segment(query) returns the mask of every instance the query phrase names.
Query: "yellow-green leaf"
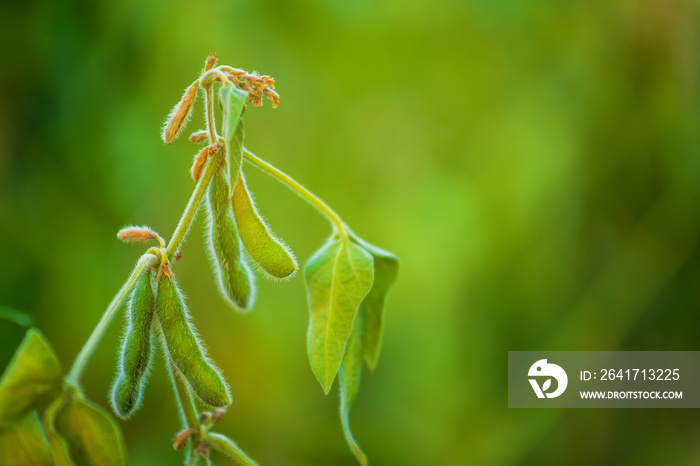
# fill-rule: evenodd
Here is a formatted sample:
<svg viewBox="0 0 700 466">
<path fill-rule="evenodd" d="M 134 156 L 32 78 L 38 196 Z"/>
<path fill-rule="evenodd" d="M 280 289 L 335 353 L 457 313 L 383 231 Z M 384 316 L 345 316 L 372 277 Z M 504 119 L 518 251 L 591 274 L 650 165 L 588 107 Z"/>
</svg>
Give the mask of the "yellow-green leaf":
<svg viewBox="0 0 700 466">
<path fill-rule="evenodd" d="M 366 458 L 355 439 L 350 428 L 349 417 L 350 411 L 358 393 L 363 365 L 366 322 L 365 310 L 364 306 L 360 306 L 353 325 L 353 329 L 350 337 L 348 340 L 340 371 L 340 411 L 341 423 L 346 441 L 351 450 L 361 464 L 366 466 L 367 462 Z"/>
<path fill-rule="evenodd" d="M 239 173 L 242 160 L 242 151 L 245 134 L 242 122 L 240 118 L 244 110 L 245 100 L 248 94 L 234 86 L 225 86 L 220 89 L 219 95 L 222 106 L 223 114 L 223 132 L 226 148 L 226 160 L 229 170 L 229 180 L 232 186 Z"/>
<path fill-rule="evenodd" d="M 7 466 L 50 466 L 54 465 L 49 444 L 44 433 L 36 411 L 31 411 L 10 425 L 0 429 L 0 465 Z"/>
<path fill-rule="evenodd" d="M 330 390 L 331 386 L 342 360 L 348 338 L 352 329 L 354 319 L 361 303 L 372 287 L 373 279 L 373 257 L 359 246 L 345 239 L 339 238 L 332 238 L 306 262 L 305 275 L 310 311 L 310 323 L 307 339 L 308 353 L 313 372 L 327 394 Z"/>
<path fill-rule="evenodd" d="M 365 336 L 364 347 L 364 355 L 370 369 L 374 370 L 379 356 L 383 331 L 384 311 L 387 293 L 393 285 L 398 275 L 399 261 L 398 257 L 365 241 L 358 237 L 354 236 L 354 240 L 373 256 L 374 270 L 374 282 L 371 290 L 363 301 L 362 305 L 366 310 Z"/>
<path fill-rule="evenodd" d="M 232 203 L 233 212 L 241 241 L 260 272 L 268 278 L 279 279 L 290 277 L 298 270 L 297 262 L 289 248 L 271 232 L 263 219 L 258 212 L 246 184 L 243 172 L 239 172 L 233 192 Z"/>
<path fill-rule="evenodd" d="M 56 432 L 65 440 L 78 465 L 90 466 L 117 466 L 126 464 L 122 435 L 116 424 L 106 412 L 99 406 L 87 400 L 81 399 L 72 399 L 65 403 L 58 412 L 55 422 Z"/>
<path fill-rule="evenodd" d="M 37 329 L 32 328 L 28 331 L 10 363 L 0 381 L 0 425 L 6 425 L 11 423 L 33 409 L 39 409 L 44 407 L 60 393 L 62 384 L 62 373 L 59 362 L 53 351 L 44 337 Z"/>
<path fill-rule="evenodd" d="M 58 411 L 63 405 L 65 401 L 65 397 L 60 397 L 56 400 L 46 409 L 43 415 L 43 427 L 49 441 L 53 455 L 54 462 L 54 466 L 75 466 L 70 454 L 67 443 L 57 432 L 55 426 L 55 417 Z"/>
</svg>

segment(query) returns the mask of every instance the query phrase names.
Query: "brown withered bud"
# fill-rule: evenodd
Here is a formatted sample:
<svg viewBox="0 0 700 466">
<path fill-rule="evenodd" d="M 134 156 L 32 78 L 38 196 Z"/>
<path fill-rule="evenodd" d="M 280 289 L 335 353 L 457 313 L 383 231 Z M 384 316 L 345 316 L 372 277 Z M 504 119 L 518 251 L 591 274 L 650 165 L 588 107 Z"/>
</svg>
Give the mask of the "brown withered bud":
<svg viewBox="0 0 700 466">
<path fill-rule="evenodd" d="M 196 81 L 187 88 L 180 101 L 172 109 L 163 127 L 162 138 L 166 144 L 170 144 L 179 134 L 184 128 L 192 113 L 193 105 L 196 99 L 199 81 Z"/>
<path fill-rule="evenodd" d="M 180 261 L 182 258 L 182 253 L 179 249 L 175 254 L 174 257 L 176 261 Z"/>
<path fill-rule="evenodd" d="M 191 142 L 198 143 L 206 141 L 208 138 L 208 134 L 206 130 L 199 130 L 189 135 L 189 139 Z"/>
<path fill-rule="evenodd" d="M 212 415 L 212 421 L 215 423 L 220 423 L 222 419 L 222 418 L 226 413 L 227 412 L 223 409 L 217 409 Z"/>
<path fill-rule="evenodd" d="M 251 92 L 255 92 L 255 90 L 254 86 L 251 85 L 246 82 L 242 82 L 238 83 L 240 89 L 244 91 Z"/>
<path fill-rule="evenodd" d="M 191 169 L 191 175 L 195 182 L 198 182 L 200 177 L 209 152 L 209 146 L 202 149 L 195 157 Z"/>
<path fill-rule="evenodd" d="M 168 277 L 172 278 L 174 275 L 170 269 L 169 264 L 168 262 L 162 262 L 156 275 L 156 281 L 159 281 L 162 275 L 166 275 Z"/>
<path fill-rule="evenodd" d="M 204 459 L 208 459 L 209 455 L 209 446 L 207 442 L 203 441 L 201 441 L 195 451 L 197 453 Z"/>
<path fill-rule="evenodd" d="M 258 107 L 262 107 L 263 103 L 262 94 L 252 94 L 251 92 L 249 99 L 252 105 Z"/>
<path fill-rule="evenodd" d="M 280 97 L 279 96 L 275 91 L 270 88 L 267 88 L 263 90 L 263 92 L 272 102 L 272 108 L 276 108 L 279 104 Z"/>
<path fill-rule="evenodd" d="M 275 81 L 274 78 L 273 78 L 269 76 L 261 76 L 262 82 L 268 86 L 269 88 L 274 89 L 274 85 Z"/>
<path fill-rule="evenodd" d="M 163 239 L 155 232 L 148 227 L 144 226 L 129 226 L 120 230 L 117 235 L 118 239 L 124 242 L 145 242 L 153 240 L 156 240 L 160 242 L 162 247 L 164 243 Z"/>
<path fill-rule="evenodd" d="M 220 143 L 215 143 L 208 146 L 208 155 L 211 156 L 215 154 L 219 151 L 221 146 Z"/>
<path fill-rule="evenodd" d="M 205 63 L 205 66 L 202 72 L 202 74 L 212 69 L 214 66 L 216 62 L 216 53 L 211 53 L 208 57 Z"/>
<path fill-rule="evenodd" d="M 197 431 L 191 428 L 187 428 L 176 435 L 173 446 L 177 451 L 184 446 L 190 436 Z"/>
</svg>

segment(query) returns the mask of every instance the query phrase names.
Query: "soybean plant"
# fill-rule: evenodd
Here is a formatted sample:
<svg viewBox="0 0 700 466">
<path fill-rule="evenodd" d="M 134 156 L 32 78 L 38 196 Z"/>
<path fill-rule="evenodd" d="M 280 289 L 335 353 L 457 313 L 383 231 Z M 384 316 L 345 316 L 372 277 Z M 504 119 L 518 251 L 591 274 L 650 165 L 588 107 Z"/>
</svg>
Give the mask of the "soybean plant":
<svg viewBox="0 0 700 466">
<path fill-rule="evenodd" d="M 116 235 L 125 242 L 158 242 L 141 256 L 131 274 L 108 307 L 65 378 L 53 350 L 38 329 L 30 328 L 0 382 L 0 464 L 120 465 L 126 462 L 121 432 L 107 411 L 85 398 L 79 382 L 90 357 L 114 317 L 126 305 L 125 327 L 109 404 L 118 418 L 129 419 L 140 407 L 155 351 L 163 353 L 182 419 L 182 428 L 175 437 L 174 448 L 185 448 L 185 465 L 194 465 L 202 458 L 211 465 L 210 450 L 217 450 L 246 465 L 257 464 L 230 439 L 213 431 L 233 399 L 223 374 L 208 356 L 195 328 L 174 271 L 174 262 L 181 258 L 181 246 L 198 211 L 202 210 L 206 218 L 205 239 L 214 278 L 224 302 L 236 311 L 250 312 L 255 300 L 255 273 L 275 281 L 290 279 L 299 269 L 293 251 L 271 230 L 256 207 L 243 170 L 253 165 L 281 181 L 312 205 L 331 222 L 332 231 L 326 242 L 305 262 L 304 273 L 310 316 L 307 338 L 308 356 L 313 373 L 327 395 L 338 375 L 341 425 L 348 445 L 361 465 L 368 462 L 350 430 L 349 413 L 358 393 L 363 365 L 375 368 L 380 351 L 386 295 L 397 278 L 399 260 L 394 254 L 368 243 L 352 231 L 330 207 L 299 183 L 246 148 L 243 115 L 248 107 L 261 107 L 266 96 L 276 108 L 280 103 L 273 78 L 226 66 L 216 66 L 216 55 L 211 54 L 198 78 L 189 85 L 163 125 L 162 140 L 168 145 L 184 131 L 200 89 L 204 96 L 205 128 L 192 133 L 189 140 L 205 146 L 197 151 L 190 172 L 196 186 L 170 240 L 166 243 L 158 233 L 145 226 L 128 226 Z M 221 106 L 223 118 L 220 133 L 215 123 L 214 106 Z"/>
</svg>

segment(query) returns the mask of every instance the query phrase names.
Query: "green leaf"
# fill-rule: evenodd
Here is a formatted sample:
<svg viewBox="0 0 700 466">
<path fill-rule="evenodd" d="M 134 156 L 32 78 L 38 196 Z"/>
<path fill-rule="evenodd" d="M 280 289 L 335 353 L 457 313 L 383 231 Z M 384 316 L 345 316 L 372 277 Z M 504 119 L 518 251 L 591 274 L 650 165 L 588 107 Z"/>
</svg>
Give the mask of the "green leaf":
<svg viewBox="0 0 700 466">
<path fill-rule="evenodd" d="M 43 408 L 60 393 L 63 379 L 59 361 L 43 335 L 36 329 L 32 328 L 28 331 L 0 381 L 0 425 L 6 425 L 21 417 L 30 410 Z"/>
<path fill-rule="evenodd" d="M 399 267 L 399 258 L 392 253 L 379 248 L 353 235 L 353 239 L 373 256 L 374 270 L 374 280 L 373 287 L 364 300 L 362 304 L 366 311 L 364 355 L 370 369 L 374 370 L 379 356 L 383 331 L 384 312 L 386 296 L 396 280 Z"/>
<path fill-rule="evenodd" d="M 81 399 L 71 399 L 57 413 L 55 423 L 57 433 L 65 440 L 79 465 L 94 466 L 113 466 L 126 464 L 122 435 L 116 424 L 106 412 L 99 406 L 87 400 Z"/>
<path fill-rule="evenodd" d="M 353 329 L 350 337 L 348 341 L 340 371 L 340 411 L 341 423 L 346 440 L 351 450 L 361 464 L 366 466 L 367 462 L 366 458 L 352 434 L 349 422 L 349 414 L 358 393 L 363 365 L 365 333 L 366 325 L 366 316 L 364 306 L 360 306 L 353 325 Z"/>
<path fill-rule="evenodd" d="M 373 279 L 373 257 L 359 246 L 345 239 L 339 238 L 331 238 L 306 262 L 305 275 L 310 311 L 310 324 L 307 339 L 308 354 L 313 371 L 327 395 L 329 391 L 342 360 L 348 338 L 352 329 L 354 319 L 361 303 L 372 287 Z"/>
<path fill-rule="evenodd" d="M 43 424 L 44 430 L 49 440 L 53 456 L 55 466 L 75 466 L 70 454 L 67 443 L 57 432 L 55 426 L 55 417 L 58 411 L 63 405 L 66 398 L 62 396 L 55 400 L 45 411 L 43 417 Z"/>
<path fill-rule="evenodd" d="M 226 146 L 226 159 L 229 169 L 229 180 L 232 188 L 235 181 L 238 175 L 242 161 L 242 151 L 245 134 L 242 122 L 240 119 L 244 110 L 245 100 L 248 94 L 234 86 L 225 86 L 220 89 L 219 95 L 223 111 L 223 133 Z"/>
<path fill-rule="evenodd" d="M 0 429 L 0 464 L 4 466 L 50 466 L 54 465 L 49 444 L 44 433 L 36 411 L 31 411 L 11 425 Z"/>
<path fill-rule="evenodd" d="M 32 320 L 31 315 L 21 311 L 11 308 L 3 306 L 0 306 L 0 320 L 6 320 L 14 323 L 23 327 L 27 327 L 31 326 Z"/>
</svg>

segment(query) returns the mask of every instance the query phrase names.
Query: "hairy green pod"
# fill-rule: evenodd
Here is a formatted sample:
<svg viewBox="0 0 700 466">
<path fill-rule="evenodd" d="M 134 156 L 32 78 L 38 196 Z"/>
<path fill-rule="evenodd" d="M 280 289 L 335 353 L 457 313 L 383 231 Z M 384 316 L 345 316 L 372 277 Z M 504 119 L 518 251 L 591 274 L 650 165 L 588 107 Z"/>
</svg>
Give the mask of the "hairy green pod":
<svg viewBox="0 0 700 466">
<path fill-rule="evenodd" d="M 273 279 L 282 279 L 291 277 L 298 269 L 298 264 L 291 250 L 279 239 L 273 235 L 263 219 L 258 212 L 246 184 L 243 173 L 239 172 L 233 191 L 232 202 L 233 212 L 240 239 L 248 254 L 264 275 Z"/>
<path fill-rule="evenodd" d="M 139 278 L 130 298 L 128 306 L 126 329 L 119 356 L 118 371 L 112 386 L 111 397 L 111 404 L 114 411 L 119 417 L 124 419 L 130 417 L 140 406 L 148 372 L 152 361 L 152 326 L 155 309 L 155 300 L 152 290 L 151 282 L 152 272 L 147 270 Z"/>
<path fill-rule="evenodd" d="M 250 269 L 242 256 L 240 242 L 229 199 L 230 189 L 223 170 L 219 170 L 214 176 L 209 187 L 207 195 L 207 220 L 206 241 L 208 245 L 210 258 L 222 296 L 235 309 L 242 311 L 250 310 L 254 300 L 254 278 Z"/>
<path fill-rule="evenodd" d="M 231 397 L 227 386 L 219 372 L 208 359 L 191 323 L 188 311 L 182 295 L 174 279 L 164 274 L 159 281 L 156 303 L 156 312 L 161 329 L 164 349 L 172 362 L 189 384 L 192 390 L 203 403 L 215 407 L 221 407 L 228 406 L 231 402 Z"/>
</svg>

